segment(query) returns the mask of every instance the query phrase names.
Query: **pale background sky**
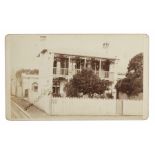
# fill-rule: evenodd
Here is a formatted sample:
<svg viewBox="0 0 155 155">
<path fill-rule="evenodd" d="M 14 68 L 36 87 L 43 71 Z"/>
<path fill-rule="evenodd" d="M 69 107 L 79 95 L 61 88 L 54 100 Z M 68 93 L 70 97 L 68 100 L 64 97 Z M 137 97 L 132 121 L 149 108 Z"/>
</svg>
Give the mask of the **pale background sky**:
<svg viewBox="0 0 155 155">
<path fill-rule="evenodd" d="M 11 66 L 11 70 L 14 72 L 19 69 L 24 68 L 29 68 L 33 69 L 34 68 L 38 68 L 38 60 L 37 56 L 40 51 L 45 48 L 49 49 L 52 52 L 66 53 L 71 54 L 88 55 L 102 57 L 108 57 L 113 58 L 117 57 L 119 60 L 117 66 L 117 68 L 118 72 L 125 73 L 130 59 L 137 54 L 144 51 L 144 47 L 145 41 L 143 40 L 147 38 L 147 36 L 145 35 L 43 35 L 41 36 L 46 36 L 46 40 L 38 35 L 9 35 L 6 37 L 7 43 L 7 49 L 9 49 L 10 54 Z M 109 47 L 105 48 L 103 47 L 103 43 L 109 43 Z"/>
</svg>

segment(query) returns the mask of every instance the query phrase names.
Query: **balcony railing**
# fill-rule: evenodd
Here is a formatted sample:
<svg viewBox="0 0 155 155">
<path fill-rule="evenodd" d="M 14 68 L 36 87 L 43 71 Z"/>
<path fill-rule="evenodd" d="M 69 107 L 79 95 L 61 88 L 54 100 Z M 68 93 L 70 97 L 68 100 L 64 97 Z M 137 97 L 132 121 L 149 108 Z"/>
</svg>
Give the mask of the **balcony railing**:
<svg viewBox="0 0 155 155">
<path fill-rule="evenodd" d="M 53 74 L 57 74 L 57 68 L 55 67 L 53 67 Z"/>
<path fill-rule="evenodd" d="M 102 79 L 106 79 L 113 80 L 114 78 L 114 73 L 113 72 L 105 71 L 100 71 L 99 73 L 99 77 Z"/>
<path fill-rule="evenodd" d="M 109 71 L 101 71 L 99 75 L 101 77 L 105 78 L 109 78 Z"/>
<path fill-rule="evenodd" d="M 106 71 L 100 70 L 102 71 L 97 70 L 95 71 L 94 71 L 96 75 L 98 75 L 101 79 L 105 79 L 112 80 L 114 79 L 114 73 L 112 72 Z M 62 68 L 58 69 L 57 67 L 53 67 L 53 74 L 57 75 L 57 76 L 61 75 L 59 76 L 65 76 L 69 74 L 69 70 L 68 68 Z M 73 73 L 72 71 L 70 74 L 76 74 L 82 71 L 80 70 L 82 69 L 75 69 Z"/>
<path fill-rule="evenodd" d="M 68 68 L 62 68 L 58 69 L 57 67 L 53 67 L 53 74 L 66 75 L 68 75 Z"/>
<path fill-rule="evenodd" d="M 60 68 L 60 74 L 63 75 L 68 75 L 68 68 Z"/>
</svg>

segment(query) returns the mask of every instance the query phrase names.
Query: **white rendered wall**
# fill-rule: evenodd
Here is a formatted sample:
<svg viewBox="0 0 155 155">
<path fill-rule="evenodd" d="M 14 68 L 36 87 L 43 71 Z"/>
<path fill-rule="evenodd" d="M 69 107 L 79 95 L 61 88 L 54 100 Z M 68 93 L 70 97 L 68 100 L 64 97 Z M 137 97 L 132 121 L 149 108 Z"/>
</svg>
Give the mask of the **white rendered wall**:
<svg viewBox="0 0 155 155">
<path fill-rule="evenodd" d="M 53 73 L 53 64 L 54 54 L 48 51 L 49 52 L 43 53 L 45 54 L 40 54 L 39 61 L 39 95 L 43 94 L 44 92 L 45 94 L 45 90 L 47 93 L 47 90 L 52 91 Z"/>
</svg>

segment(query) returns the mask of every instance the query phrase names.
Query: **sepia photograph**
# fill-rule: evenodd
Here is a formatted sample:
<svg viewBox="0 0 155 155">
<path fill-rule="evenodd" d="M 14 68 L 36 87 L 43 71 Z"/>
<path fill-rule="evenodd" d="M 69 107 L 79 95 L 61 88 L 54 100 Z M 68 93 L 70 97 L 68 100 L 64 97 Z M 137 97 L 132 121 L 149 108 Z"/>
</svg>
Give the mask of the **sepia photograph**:
<svg viewBox="0 0 155 155">
<path fill-rule="evenodd" d="M 6 36 L 6 118 L 9 120 L 80 120 L 129 119 L 148 119 L 148 108 L 148 55 L 149 37 L 145 34 L 48 34 L 44 35 L 36 34 L 11 34 Z"/>
<path fill-rule="evenodd" d="M 35 1 L 29 0 L 23 1 L 15 0 L 11 1 L 7 0 L 0 0 L 0 40 L 1 44 L 0 49 L 1 53 L 0 60 L 1 65 L 0 88 L 1 99 L 0 118 L 0 155 L 82 155 L 149 155 L 155 154 L 154 139 L 155 141 L 155 100 L 154 96 L 155 88 L 155 24 L 154 20 L 155 10 L 154 0 L 147 1 L 125 0 L 94 0 L 88 1 L 80 0 L 76 1 L 72 0 L 43 0 Z"/>
</svg>

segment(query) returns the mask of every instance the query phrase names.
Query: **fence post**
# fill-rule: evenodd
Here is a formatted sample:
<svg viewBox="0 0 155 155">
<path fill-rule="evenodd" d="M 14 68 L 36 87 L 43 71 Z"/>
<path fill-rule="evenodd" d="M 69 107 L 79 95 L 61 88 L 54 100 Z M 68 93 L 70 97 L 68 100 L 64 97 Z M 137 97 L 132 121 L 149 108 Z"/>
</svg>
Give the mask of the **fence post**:
<svg viewBox="0 0 155 155">
<path fill-rule="evenodd" d="M 123 115 L 123 100 L 116 100 L 116 114 L 119 115 Z"/>
</svg>

